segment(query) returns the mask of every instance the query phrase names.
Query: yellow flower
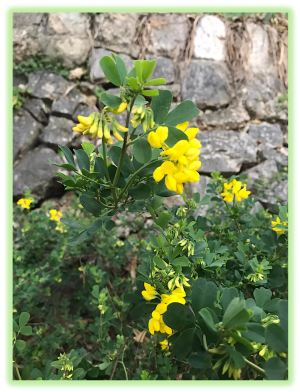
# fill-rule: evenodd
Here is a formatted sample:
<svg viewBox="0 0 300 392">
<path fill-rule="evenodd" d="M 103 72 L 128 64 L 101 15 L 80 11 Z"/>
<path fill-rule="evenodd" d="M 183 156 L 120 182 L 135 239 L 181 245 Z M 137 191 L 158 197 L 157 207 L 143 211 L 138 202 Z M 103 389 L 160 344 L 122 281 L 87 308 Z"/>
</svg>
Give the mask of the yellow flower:
<svg viewBox="0 0 300 392">
<path fill-rule="evenodd" d="M 142 296 L 148 301 L 149 301 L 155 298 L 158 293 L 157 292 L 155 288 L 149 284 L 148 283 L 144 283 L 145 290 L 143 291 L 142 292 Z"/>
<path fill-rule="evenodd" d="M 52 209 L 54 210 L 51 210 L 49 211 L 51 215 L 51 216 L 50 220 L 54 220 L 59 222 L 62 216 L 62 213 L 59 211 Z"/>
<path fill-rule="evenodd" d="M 234 179 L 233 181 L 228 184 L 224 182 L 224 192 L 220 194 L 222 195 L 224 201 L 232 202 L 234 198 L 234 194 L 236 196 L 236 200 L 240 202 L 242 198 L 246 200 L 251 192 L 246 190 L 246 186 L 245 185 L 243 189 L 241 189 L 242 184 L 241 182 Z"/>
<path fill-rule="evenodd" d="M 90 127 L 93 123 L 94 119 L 94 114 L 92 114 L 88 117 L 78 116 L 78 119 L 79 123 L 86 127 Z"/>
<path fill-rule="evenodd" d="M 30 205 L 33 201 L 32 199 L 22 198 L 23 199 L 18 200 L 17 204 L 20 205 L 22 205 L 20 206 L 24 209 L 30 209 Z"/>
<path fill-rule="evenodd" d="M 148 136 L 148 141 L 151 146 L 155 148 L 162 148 L 162 145 L 164 142 L 168 137 L 168 129 L 169 128 L 160 126 L 160 127 L 157 128 L 156 132 L 150 132 Z"/>
<path fill-rule="evenodd" d="M 287 226 L 287 222 L 283 222 L 281 223 L 281 221 L 279 217 L 277 217 L 276 221 L 273 221 L 271 222 L 273 226 L 275 226 L 278 224 L 283 224 L 285 226 Z M 275 227 L 273 229 L 273 231 L 274 231 L 278 233 L 280 235 L 284 233 L 285 231 L 285 229 L 279 229 Z"/>
<path fill-rule="evenodd" d="M 244 188 L 239 191 L 236 195 L 236 197 L 237 201 L 241 201 L 242 198 L 246 200 L 251 192 L 246 190 L 246 186 L 244 186 Z"/>
<path fill-rule="evenodd" d="M 164 341 L 160 342 L 160 343 L 162 350 L 165 350 L 169 348 L 169 344 L 166 338 Z"/>
<path fill-rule="evenodd" d="M 62 233 L 66 233 L 67 231 L 67 229 L 66 229 L 64 224 L 60 222 L 59 221 L 56 227 L 56 230 L 61 232 Z"/>
<path fill-rule="evenodd" d="M 124 111 L 127 107 L 127 102 L 125 101 L 126 102 L 122 102 L 119 106 L 118 108 L 114 109 L 109 108 L 109 111 L 115 114 L 120 114 L 124 112 Z"/>
</svg>

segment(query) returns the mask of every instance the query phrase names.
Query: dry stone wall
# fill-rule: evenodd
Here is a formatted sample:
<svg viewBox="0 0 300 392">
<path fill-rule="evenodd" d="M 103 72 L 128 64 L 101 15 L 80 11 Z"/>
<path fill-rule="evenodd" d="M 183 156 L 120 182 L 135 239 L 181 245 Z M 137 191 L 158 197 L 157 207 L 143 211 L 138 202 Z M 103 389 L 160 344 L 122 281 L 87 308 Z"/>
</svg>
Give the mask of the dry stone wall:
<svg viewBox="0 0 300 392">
<path fill-rule="evenodd" d="M 266 24 L 256 18 L 244 19 L 232 22 L 220 14 L 139 13 L 15 13 L 13 19 L 13 48 L 14 62 L 19 63 L 41 53 L 54 61 L 61 60 L 68 69 L 84 68 L 89 78 L 73 80 L 55 74 L 49 70 L 34 71 L 27 77 L 20 75 L 14 78 L 14 86 L 22 85 L 32 91 L 20 110 L 14 110 L 13 136 L 14 176 L 14 197 L 18 199 L 28 187 L 39 200 L 64 193 L 62 187 L 56 183 L 55 168 L 47 163 L 49 156 L 59 162 L 57 143 L 77 148 L 82 141 L 89 139 L 71 131 L 78 115 L 88 115 L 102 106 L 96 94 L 100 87 L 112 94 L 118 92 L 106 79 L 99 65 L 100 58 L 112 51 L 121 55 L 129 69 L 133 67 L 135 59 L 142 58 L 148 59 L 157 58 L 157 66 L 154 77 L 166 77 L 167 85 L 162 87 L 173 91 L 174 105 L 186 99 L 192 99 L 201 111 L 199 117 L 192 122 L 201 129 L 198 137 L 202 144 L 201 155 L 201 181 L 197 184 L 189 184 L 187 192 L 199 191 L 204 196 L 210 173 L 216 170 L 228 177 L 232 174 L 247 173 L 250 179 L 249 187 L 256 192 L 256 180 L 266 179 L 270 185 L 265 196 L 257 194 L 264 206 L 280 201 L 284 204 L 287 200 L 287 176 L 283 177 L 279 172 L 288 165 L 288 126 L 287 103 L 283 98 L 287 92 L 287 39 L 287 21 L 283 19 L 281 24 Z"/>
</svg>

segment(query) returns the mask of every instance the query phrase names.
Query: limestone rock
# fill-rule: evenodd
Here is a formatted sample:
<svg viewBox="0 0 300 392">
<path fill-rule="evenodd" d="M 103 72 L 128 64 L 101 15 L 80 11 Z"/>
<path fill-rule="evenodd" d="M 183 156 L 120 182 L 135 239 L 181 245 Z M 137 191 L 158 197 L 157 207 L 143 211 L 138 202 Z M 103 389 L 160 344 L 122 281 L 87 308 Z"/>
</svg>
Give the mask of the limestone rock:
<svg viewBox="0 0 300 392">
<path fill-rule="evenodd" d="M 202 145 L 200 157 L 202 164 L 199 170 L 200 172 L 211 173 L 215 171 L 219 171 L 223 173 L 236 173 L 240 171 L 243 163 L 256 163 L 256 155 L 255 144 L 247 134 L 240 133 L 232 131 L 220 131 L 216 130 L 214 131 L 198 133 L 197 137 L 200 141 Z"/>
<path fill-rule="evenodd" d="M 33 119 L 29 113 L 21 108 L 18 110 L 14 110 L 13 117 L 13 159 L 15 160 L 19 154 L 24 154 L 36 145 L 41 128 L 42 128 L 40 124 Z"/>
<path fill-rule="evenodd" d="M 46 106 L 42 100 L 33 98 L 28 98 L 24 104 L 23 105 L 23 109 L 26 109 L 37 121 L 43 123 L 41 124 L 47 125 L 48 122 L 48 118 L 49 110 Z"/>
<path fill-rule="evenodd" d="M 280 125 L 276 124 L 271 124 L 263 122 L 259 124 L 251 124 L 249 128 L 249 135 L 251 139 L 258 143 L 262 143 L 265 147 L 266 146 L 273 148 L 277 147 L 282 146 L 283 142 L 283 136 L 281 130 Z"/>
<path fill-rule="evenodd" d="M 200 180 L 196 183 L 187 182 L 185 185 L 185 190 L 188 198 L 192 198 L 194 193 L 198 192 L 200 194 L 200 198 L 203 199 L 203 198 L 207 193 L 207 185 L 211 182 L 211 178 L 207 176 L 201 175 L 200 176 Z M 203 205 L 198 208 L 194 213 L 194 217 L 201 216 L 205 216 L 207 212 L 210 207 L 209 205 Z"/>
<path fill-rule="evenodd" d="M 165 56 L 173 58 L 177 58 L 185 49 L 189 32 L 189 24 L 188 19 L 185 15 L 173 13 L 167 14 L 153 14 L 150 19 L 150 25 L 151 29 L 150 34 L 150 43 L 146 50 L 151 54 Z"/>
<path fill-rule="evenodd" d="M 63 186 L 57 182 L 58 177 L 54 176 L 57 168 L 49 163 L 49 157 L 60 163 L 60 158 L 52 149 L 43 147 L 38 147 L 27 154 L 15 167 L 13 177 L 14 181 L 13 192 L 14 197 L 21 197 L 27 189 L 31 190 L 34 198 L 43 199 L 52 195 L 63 193 Z"/>
<path fill-rule="evenodd" d="M 75 36 L 79 36 L 87 38 L 88 37 L 89 19 L 88 15 L 85 13 L 49 13 L 48 19 L 47 32 L 48 34 L 63 35 Z"/>
<path fill-rule="evenodd" d="M 133 55 L 133 57 L 137 57 L 139 53 L 139 48 L 133 42 L 136 32 L 136 28 L 138 23 L 139 15 L 138 13 L 101 13 L 96 15 L 94 23 L 95 27 L 95 46 L 102 47 L 118 53 L 124 53 Z"/>
<path fill-rule="evenodd" d="M 60 116 L 72 119 L 73 115 L 79 104 L 85 101 L 85 97 L 81 94 L 75 89 L 72 89 L 66 97 L 60 97 L 57 101 L 56 100 L 52 106 L 52 114 L 56 116 Z"/>
<path fill-rule="evenodd" d="M 276 213 L 276 209 L 272 207 L 274 206 L 272 205 L 285 205 L 288 201 L 288 181 L 287 179 L 277 183 L 276 182 L 272 184 L 271 188 L 265 189 L 264 194 L 264 196 L 260 196 L 259 198 L 262 203 L 264 203 L 271 213 Z"/>
<path fill-rule="evenodd" d="M 76 133 L 72 129 L 75 125 L 73 121 L 67 119 L 62 117 L 51 116 L 49 120 L 49 124 L 44 129 L 40 136 L 40 140 L 41 142 L 52 146 L 57 149 L 57 145 L 67 146 L 71 144 L 72 140 L 76 137 Z"/>
<path fill-rule="evenodd" d="M 50 100 L 54 100 L 58 99 L 62 95 L 64 95 L 68 88 L 74 85 L 74 84 L 66 80 L 61 76 L 45 70 L 41 70 L 30 74 L 29 77 L 28 88 L 32 90 L 32 94 L 31 95 L 37 98 Z"/>
<path fill-rule="evenodd" d="M 167 205 L 170 209 L 174 206 L 172 205 L 180 206 L 184 204 L 184 201 L 182 195 L 176 195 L 165 198 L 163 204 Z"/>
<path fill-rule="evenodd" d="M 283 138 L 283 145 L 288 146 L 288 125 L 282 125 L 281 130 L 282 128 Z"/>
<path fill-rule="evenodd" d="M 225 43 L 226 33 L 226 29 L 225 24 L 222 20 L 215 16 L 206 14 L 202 17 L 198 23 L 196 30 L 194 41 L 194 57 L 198 58 L 207 59 L 218 61 L 225 61 L 226 51 Z"/>
<path fill-rule="evenodd" d="M 201 109 L 209 107 L 218 108 L 229 104 L 231 100 L 232 96 L 231 78 L 230 73 L 226 64 L 222 62 L 216 62 L 209 60 L 192 60 L 187 71 L 184 64 L 181 64 L 181 78 L 183 82 L 182 87 L 182 96 L 183 100 L 190 99 Z"/>
<path fill-rule="evenodd" d="M 247 174 L 248 179 L 247 190 L 254 191 L 255 191 L 256 188 L 255 183 L 256 181 L 264 179 L 266 181 L 271 181 L 273 175 L 277 174 L 278 172 L 277 166 L 275 160 L 271 159 L 269 159 L 262 163 L 261 163 L 254 167 L 250 169 L 245 171 L 244 174 Z"/>
<path fill-rule="evenodd" d="M 87 117 L 92 113 L 96 111 L 98 112 L 98 110 L 96 107 L 92 107 L 82 104 L 80 104 L 77 108 L 72 118 L 74 122 L 78 123 L 78 118 L 79 114 L 81 116 Z"/>
<path fill-rule="evenodd" d="M 14 12 L 13 15 L 13 26 L 14 28 L 19 27 L 25 27 L 35 25 L 39 25 L 45 17 L 47 15 L 44 13 L 35 13 L 37 12 L 32 13 Z"/>
<path fill-rule="evenodd" d="M 239 105 L 237 106 L 232 106 L 224 109 L 220 109 L 216 111 L 212 111 L 208 113 L 205 112 L 202 116 L 197 119 L 204 125 L 218 128 L 227 129 L 231 129 L 231 130 L 240 128 L 246 125 L 246 124 L 250 119 L 248 112 L 244 108 L 243 106 Z"/>
<path fill-rule="evenodd" d="M 254 204 L 254 205 L 250 211 L 251 216 L 252 215 L 255 215 L 257 213 L 262 209 L 264 209 L 263 205 L 258 201 Z"/>
<path fill-rule="evenodd" d="M 262 144 L 258 148 L 258 157 L 262 160 L 272 159 L 275 160 L 277 164 L 281 166 L 286 167 L 288 166 L 288 158 L 287 149 L 283 148 L 286 153 L 286 155 L 280 152 L 275 149 L 273 149 Z"/>
</svg>

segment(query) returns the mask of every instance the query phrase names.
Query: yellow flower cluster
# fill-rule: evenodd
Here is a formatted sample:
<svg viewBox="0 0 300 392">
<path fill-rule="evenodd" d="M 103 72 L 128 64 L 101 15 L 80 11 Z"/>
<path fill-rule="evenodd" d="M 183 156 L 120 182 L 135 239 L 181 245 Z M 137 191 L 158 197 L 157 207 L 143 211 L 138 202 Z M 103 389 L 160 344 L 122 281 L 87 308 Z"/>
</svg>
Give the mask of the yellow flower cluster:
<svg viewBox="0 0 300 392">
<path fill-rule="evenodd" d="M 285 231 L 285 229 L 280 229 L 276 227 L 277 223 L 278 224 L 281 224 L 285 226 L 289 225 L 287 221 L 281 222 L 280 218 L 278 216 L 276 220 L 277 221 L 272 221 L 272 225 L 275 226 L 272 231 L 276 231 L 279 235 L 284 233 Z M 287 216 L 288 218 L 288 213 Z"/>
<path fill-rule="evenodd" d="M 52 210 L 49 211 L 49 212 L 51 216 L 50 220 L 54 220 L 59 222 L 62 216 L 62 213 L 61 212 L 54 209 Z"/>
<path fill-rule="evenodd" d="M 92 113 L 89 117 L 78 116 L 79 124 L 72 129 L 76 132 L 82 132 L 83 135 L 92 134 L 93 139 L 97 137 L 97 135 L 100 140 L 104 137 L 105 142 L 108 144 L 113 144 L 110 133 L 110 124 L 112 124 L 112 128 L 113 134 L 118 141 L 123 141 L 122 136 L 117 132 L 128 132 L 129 129 L 120 125 L 112 116 L 104 115 L 108 112 L 111 112 L 115 114 L 119 114 L 123 112 L 127 107 L 127 102 L 122 102 L 118 108 L 114 109 L 107 107 L 103 108 L 103 118 L 96 112 Z"/>
<path fill-rule="evenodd" d="M 244 186 L 242 190 L 241 188 L 242 186 L 242 182 L 238 181 L 235 178 L 233 181 L 228 184 L 224 182 L 224 192 L 220 194 L 222 195 L 224 201 L 232 202 L 235 196 L 237 201 L 241 201 L 242 198 L 246 200 L 251 192 L 246 190 L 246 186 Z"/>
<path fill-rule="evenodd" d="M 161 303 L 156 306 L 156 309 L 152 313 L 152 317 L 149 321 L 148 328 L 149 328 L 149 332 L 153 335 L 155 331 L 163 333 L 167 333 L 169 336 L 173 333 L 172 329 L 165 324 L 163 320 L 163 313 L 165 313 L 169 304 L 175 302 L 185 304 L 185 298 L 186 294 L 183 288 L 179 287 L 172 291 L 170 295 L 166 294 L 161 294 Z M 142 293 L 143 297 L 147 300 L 155 299 L 154 298 L 159 295 L 155 288 L 149 284 L 144 283 L 145 289 Z"/>
<path fill-rule="evenodd" d="M 18 200 L 17 204 L 21 206 L 24 209 L 30 209 L 30 204 L 34 201 L 31 199 L 23 198 L 19 200 Z"/>
<path fill-rule="evenodd" d="M 183 131 L 188 137 L 189 141 L 185 140 L 181 140 L 172 147 L 170 149 L 165 142 L 168 137 L 168 127 L 160 127 L 154 132 L 150 132 L 148 136 L 148 141 L 151 146 L 157 148 L 161 148 L 164 150 L 160 155 L 170 158 L 154 171 L 153 177 L 156 182 L 161 181 L 166 175 L 165 184 L 168 189 L 181 194 L 183 193 L 183 184 L 188 181 L 193 182 L 198 182 L 200 176 L 197 171 L 201 165 L 199 158 L 200 150 L 201 146 L 200 142 L 196 139 L 196 134 L 200 131 L 196 128 L 191 128 L 187 129 L 189 123 L 187 122 L 177 125 L 177 128 Z"/>
<path fill-rule="evenodd" d="M 168 349 L 171 344 L 169 343 L 168 342 L 166 338 L 164 341 L 160 342 L 160 343 L 162 350 L 164 350 Z"/>
</svg>

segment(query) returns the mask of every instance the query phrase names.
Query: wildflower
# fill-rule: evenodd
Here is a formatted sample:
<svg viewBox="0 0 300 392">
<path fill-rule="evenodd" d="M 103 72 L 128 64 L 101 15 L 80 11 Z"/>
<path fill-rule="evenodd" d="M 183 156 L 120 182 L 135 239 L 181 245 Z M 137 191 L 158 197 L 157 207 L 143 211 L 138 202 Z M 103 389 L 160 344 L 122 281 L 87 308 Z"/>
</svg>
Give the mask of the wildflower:
<svg viewBox="0 0 300 392">
<path fill-rule="evenodd" d="M 155 288 L 149 284 L 148 283 L 144 283 L 145 290 L 143 291 L 142 292 L 142 296 L 148 301 L 149 301 L 155 298 L 158 293 L 157 292 Z"/>
<path fill-rule="evenodd" d="M 62 233 L 66 233 L 67 231 L 64 224 L 60 222 L 59 221 L 56 227 L 56 230 L 61 232 Z"/>
<path fill-rule="evenodd" d="M 246 186 L 244 186 L 241 190 L 242 184 L 241 182 L 234 179 L 232 182 L 228 183 L 224 183 L 224 192 L 220 195 L 223 196 L 224 201 L 232 202 L 235 196 L 237 201 L 241 202 L 241 199 L 247 199 L 249 195 L 251 192 L 246 190 Z"/>
<path fill-rule="evenodd" d="M 22 198 L 23 199 L 18 200 L 17 204 L 20 205 L 22 205 L 20 206 L 24 209 L 30 209 L 30 205 L 33 201 L 32 199 Z"/>
<path fill-rule="evenodd" d="M 279 217 L 277 217 L 276 221 L 273 221 L 271 222 L 273 226 L 275 226 L 278 224 L 283 224 L 281 225 L 287 226 L 288 222 L 286 221 L 281 223 L 281 221 Z M 285 229 L 281 229 L 274 227 L 273 230 L 274 231 L 276 231 L 279 235 L 284 233 L 285 231 Z"/>
<path fill-rule="evenodd" d="M 162 148 L 162 145 L 164 141 L 168 138 L 168 129 L 169 128 L 160 126 L 160 127 L 157 128 L 156 132 L 150 132 L 148 136 L 148 141 L 151 146 L 157 148 Z"/>
<path fill-rule="evenodd" d="M 61 212 L 54 209 L 49 211 L 51 215 L 51 216 L 50 220 L 54 220 L 59 222 L 62 216 L 62 213 Z"/>
<path fill-rule="evenodd" d="M 161 181 L 166 175 L 165 184 L 169 190 L 182 194 L 183 192 L 183 184 L 188 181 L 193 182 L 198 182 L 200 176 L 197 170 L 200 168 L 201 164 L 198 157 L 200 153 L 199 149 L 201 145 L 199 141 L 195 137 L 199 130 L 196 128 L 191 128 L 187 130 L 188 122 L 180 124 L 176 126 L 188 136 L 188 140 L 179 140 L 173 147 L 169 148 L 165 142 L 168 136 L 168 131 L 167 127 L 159 127 L 156 132 L 151 132 L 148 138 L 149 144 L 154 147 L 163 149 L 160 155 L 169 158 L 164 163 L 153 172 L 153 177 L 156 182 Z"/>
<path fill-rule="evenodd" d="M 120 114 L 124 112 L 127 107 L 127 102 L 125 101 L 126 102 L 122 102 L 119 106 L 119 107 L 115 109 L 109 108 L 109 111 L 115 114 Z"/>
<path fill-rule="evenodd" d="M 162 350 L 165 350 L 169 348 L 169 344 L 166 338 L 164 341 L 160 342 L 160 343 Z"/>
</svg>

